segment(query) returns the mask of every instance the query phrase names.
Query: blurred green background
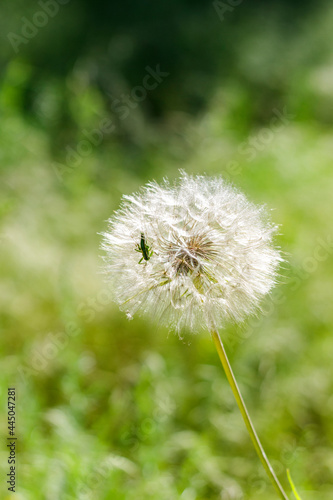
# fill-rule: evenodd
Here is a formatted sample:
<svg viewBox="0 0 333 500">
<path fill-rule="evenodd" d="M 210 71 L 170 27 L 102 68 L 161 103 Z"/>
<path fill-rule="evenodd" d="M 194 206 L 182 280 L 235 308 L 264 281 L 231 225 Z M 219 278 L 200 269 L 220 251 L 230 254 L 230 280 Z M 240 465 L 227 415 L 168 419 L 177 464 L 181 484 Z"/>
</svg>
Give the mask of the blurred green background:
<svg viewBox="0 0 333 500">
<path fill-rule="evenodd" d="M 86 0 L 6 0 L 1 7 L 1 97 L 0 160 L 1 176 L 1 437 L 1 498 L 23 500 L 103 499 L 126 500 L 268 500 L 277 498 L 255 454 L 209 335 L 179 337 L 138 317 L 129 322 L 110 301 L 110 291 L 101 274 L 100 235 L 120 199 L 151 179 L 177 178 L 180 167 L 190 173 L 220 174 L 243 190 L 253 202 L 266 203 L 281 228 L 277 241 L 286 255 L 280 284 L 263 305 L 263 314 L 241 326 L 232 324 L 221 333 L 246 401 L 264 447 L 288 493 L 285 470 L 289 467 L 303 500 L 331 500 L 333 486 L 332 275 L 333 232 L 332 228 L 333 154 L 333 5 L 327 1 L 234 1 L 106 2 L 93 3 Z M 7 473 L 7 387 L 16 386 L 18 453 L 17 494 L 9 496 L 4 478 Z"/>
</svg>

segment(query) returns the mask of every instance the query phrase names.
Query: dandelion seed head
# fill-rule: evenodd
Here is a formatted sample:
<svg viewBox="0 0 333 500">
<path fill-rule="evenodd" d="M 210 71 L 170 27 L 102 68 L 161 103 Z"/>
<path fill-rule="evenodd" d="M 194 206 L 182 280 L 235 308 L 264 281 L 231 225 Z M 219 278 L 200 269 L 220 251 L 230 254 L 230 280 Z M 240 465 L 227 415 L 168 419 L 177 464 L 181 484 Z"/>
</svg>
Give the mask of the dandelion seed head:
<svg viewBox="0 0 333 500">
<path fill-rule="evenodd" d="M 277 226 L 271 223 L 264 207 L 249 202 L 243 194 L 219 177 L 193 176 L 183 173 L 178 182 L 172 185 L 166 180 L 161 185 L 151 181 L 137 193 L 123 198 L 122 205 L 109 220 L 108 230 L 103 235 L 102 247 L 105 252 L 105 271 L 112 282 L 113 298 L 130 318 L 137 313 L 148 314 L 160 323 L 165 324 L 179 332 L 185 329 L 196 331 L 203 328 L 222 327 L 229 321 L 241 322 L 248 315 L 258 310 L 261 300 L 271 289 L 276 281 L 277 269 L 282 258 L 272 242 Z"/>
</svg>

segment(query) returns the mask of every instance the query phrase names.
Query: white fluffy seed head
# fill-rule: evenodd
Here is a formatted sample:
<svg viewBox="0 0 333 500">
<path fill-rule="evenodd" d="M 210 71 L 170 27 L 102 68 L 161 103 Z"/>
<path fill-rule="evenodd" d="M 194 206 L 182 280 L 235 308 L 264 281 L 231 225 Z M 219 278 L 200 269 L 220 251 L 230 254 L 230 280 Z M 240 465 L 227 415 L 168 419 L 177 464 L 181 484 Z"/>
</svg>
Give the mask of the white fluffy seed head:
<svg viewBox="0 0 333 500">
<path fill-rule="evenodd" d="M 139 193 L 123 197 L 122 205 L 109 220 L 109 229 L 103 235 L 102 247 L 105 251 L 105 271 L 111 281 L 114 299 L 130 319 L 136 313 L 148 313 L 159 322 L 167 325 L 179 332 L 186 328 L 195 331 L 203 328 L 222 327 L 230 320 L 238 322 L 258 309 L 261 299 L 270 291 L 276 280 L 277 267 L 282 259 L 279 253 L 272 245 L 272 237 L 277 228 L 268 219 L 264 207 L 256 206 L 247 200 L 244 195 L 220 178 L 201 176 L 192 176 L 182 173 L 179 182 L 171 186 L 166 179 L 162 186 L 154 182 L 148 183 Z"/>
</svg>

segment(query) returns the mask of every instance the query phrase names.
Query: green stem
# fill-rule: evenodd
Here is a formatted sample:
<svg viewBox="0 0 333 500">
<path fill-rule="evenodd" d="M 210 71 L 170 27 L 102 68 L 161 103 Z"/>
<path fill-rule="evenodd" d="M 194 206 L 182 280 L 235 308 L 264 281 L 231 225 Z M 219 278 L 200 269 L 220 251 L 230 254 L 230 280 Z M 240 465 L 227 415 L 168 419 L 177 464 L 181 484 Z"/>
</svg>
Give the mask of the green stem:
<svg viewBox="0 0 333 500">
<path fill-rule="evenodd" d="M 301 499 L 296 490 L 296 488 L 292 480 L 289 469 L 287 469 L 287 476 L 293 492 L 295 496 L 296 500 L 301 500 Z"/>
<path fill-rule="evenodd" d="M 258 455 L 264 467 L 267 474 L 279 495 L 281 499 L 288 500 L 287 496 L 278 480 L 262 446 L 251 420 L 243 399 L 238 386 L 234 375 L 221 339 L 218 332 L 212 329 L 211 334 L 213 339 L 219 356 L 228 380 L 238 405 L 246 426 Z"/>
</svg>

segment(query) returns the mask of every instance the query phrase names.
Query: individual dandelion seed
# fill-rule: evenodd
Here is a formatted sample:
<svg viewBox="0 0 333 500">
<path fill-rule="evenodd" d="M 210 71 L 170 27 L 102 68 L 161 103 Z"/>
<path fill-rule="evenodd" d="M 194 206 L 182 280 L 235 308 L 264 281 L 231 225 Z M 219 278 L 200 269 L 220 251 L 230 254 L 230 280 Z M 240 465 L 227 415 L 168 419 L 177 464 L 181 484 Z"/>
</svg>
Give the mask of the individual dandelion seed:
<svg viewBox="0 0 333 500">
<path fill-rule="evenodd" d="M 239 322 L 259 309 L 261 300 L 272 288 L 276 281 L 278 267 L 282 259 L 280 253 L 273 244 L 273 237 L 277 227 L 270 220 L 264 206 L 257 206 L 247 200 L 243 194 L 219 177 L 191 176 L 182 172 L 179 181 L 172 185 L 165 179 L 162 185 L 151 181 L 137 193 L 123 197 L 122 205 L 109 220 L 108 230 L 104 233 L 102 247 L 105 252 L 105 271 L 112 284 L 113 298 L 131 319 L 136 313 L 146 314 L 180 333 L 185 329 L 193 332 L 208 328 L 214 341 L 225 372 L 256 450 L 270 479 L 282 499 L 288 500 L 267 458 L 250 419 L 218 332 L 229 320 Z"/>
</svg>

